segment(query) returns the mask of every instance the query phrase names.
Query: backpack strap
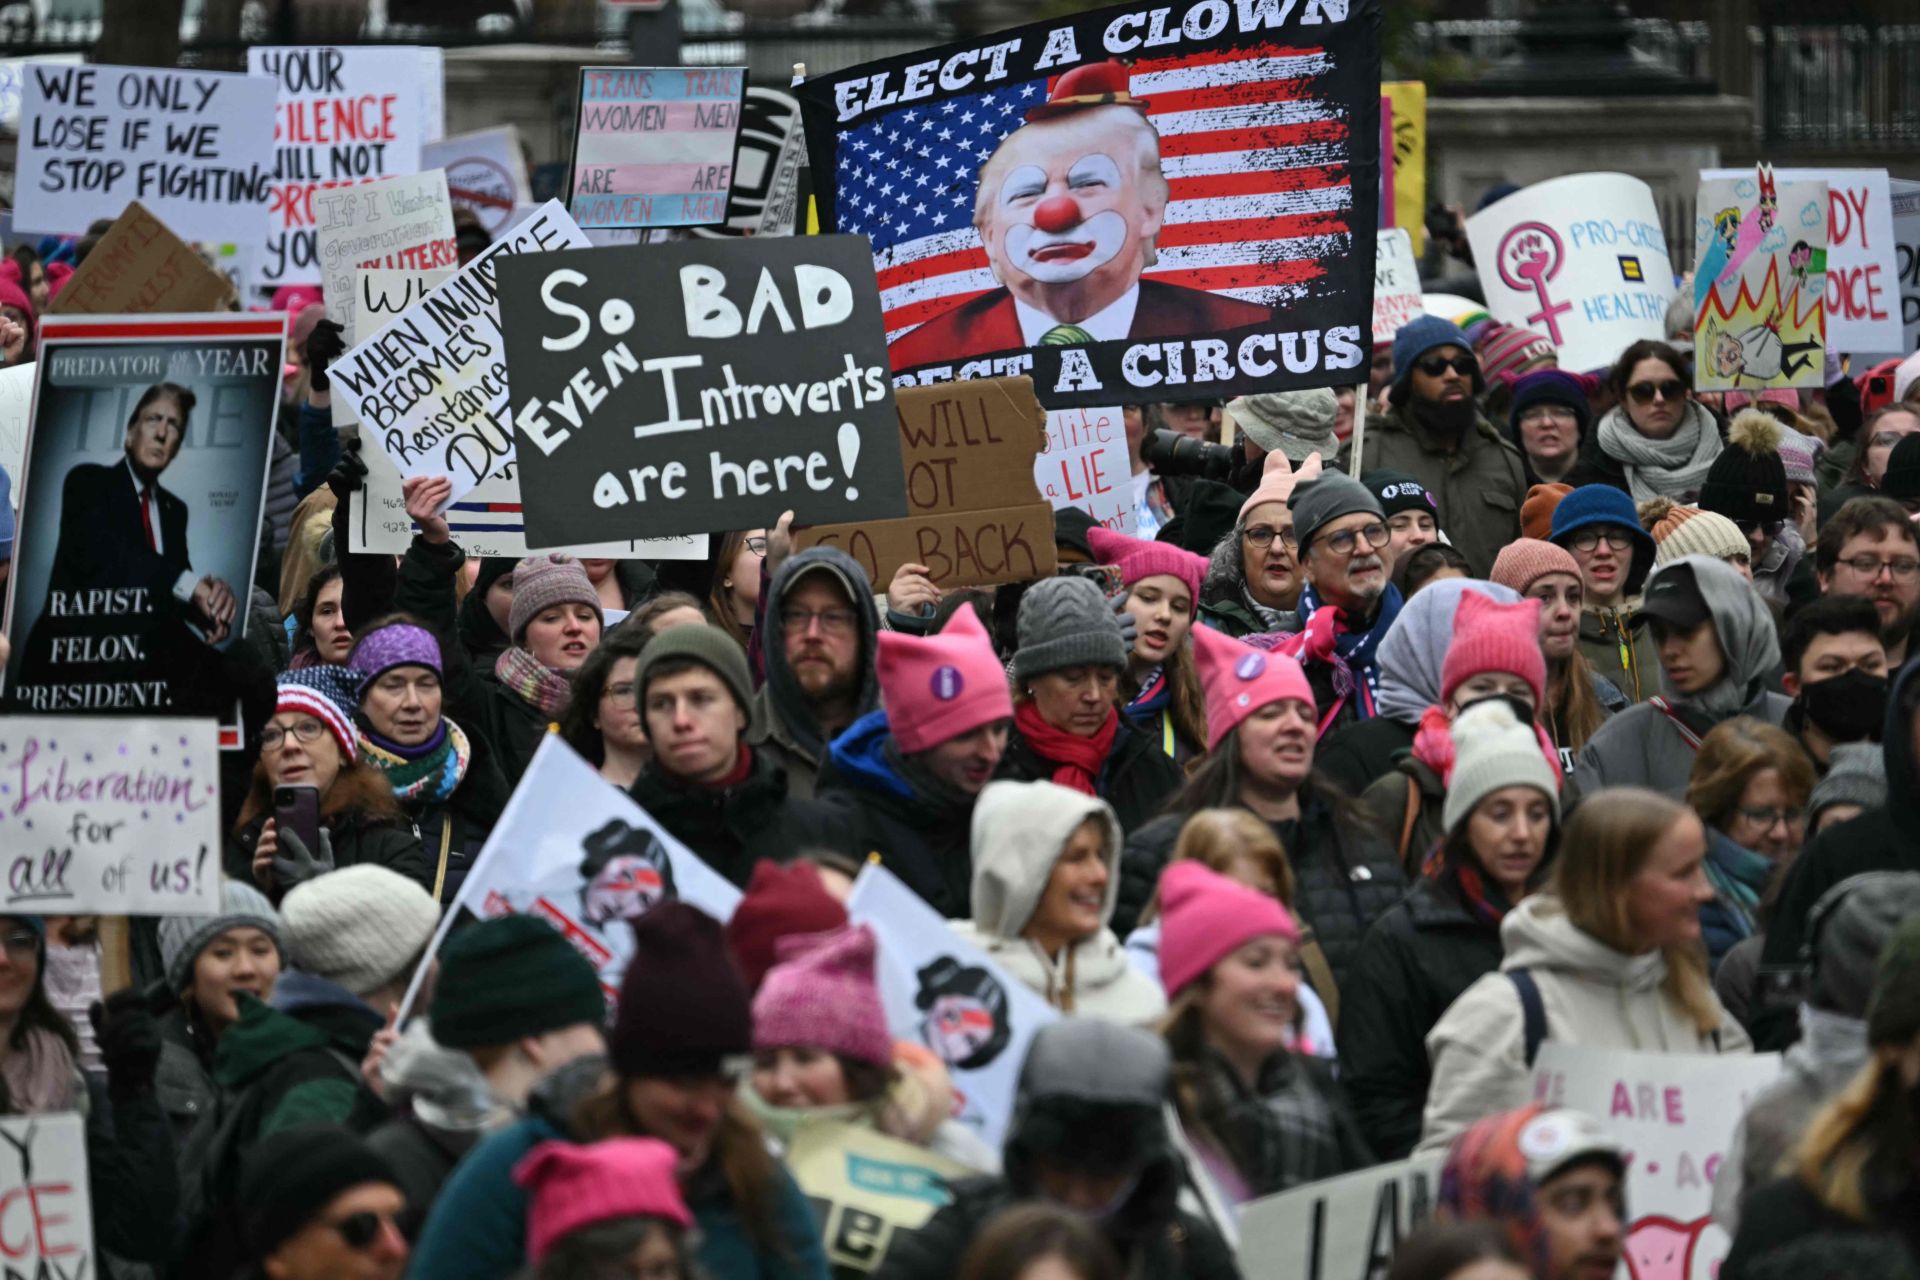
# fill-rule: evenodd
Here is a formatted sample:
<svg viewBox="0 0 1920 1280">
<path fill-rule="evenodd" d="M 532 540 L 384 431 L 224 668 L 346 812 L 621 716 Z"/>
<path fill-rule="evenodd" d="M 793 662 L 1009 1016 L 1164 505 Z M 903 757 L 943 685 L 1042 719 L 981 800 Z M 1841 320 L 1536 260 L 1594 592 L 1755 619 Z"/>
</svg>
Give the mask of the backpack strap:
<svg viewBox="0 0 1920 1280">
<path fill-rule="evenodd" d="M 1527 969 L 1519 968 L 1504 971 L 1515 987 L 1523 1008 L 1525 1063 L 1530 1069 L 1533 1065 L 1540 1047 L 1546 1038 L 1548 1027 L 1543 998 L 1537 983 Z"/>
<path fill-rule="evenodd" d="M 1337 1030 L 1340 1006 L 1339 988 L 1322 948 L 1313 934 L 1311 926 L 1300 921 L 1301 935 L 1298 954 L 1309 983 L 1325 1007 L 1330 1025 Z"/>
<path fill-rule="evenodd" d="M 1405 774 L 1406 796 L 1403 822 L 1397 847 L 1397 853 L 1403 868 L 1409 868 L 1408 853 L 1414 828 L 1419 812 L 1421 798 L 1419 784 L 1412 774 Z"/>
</svg>

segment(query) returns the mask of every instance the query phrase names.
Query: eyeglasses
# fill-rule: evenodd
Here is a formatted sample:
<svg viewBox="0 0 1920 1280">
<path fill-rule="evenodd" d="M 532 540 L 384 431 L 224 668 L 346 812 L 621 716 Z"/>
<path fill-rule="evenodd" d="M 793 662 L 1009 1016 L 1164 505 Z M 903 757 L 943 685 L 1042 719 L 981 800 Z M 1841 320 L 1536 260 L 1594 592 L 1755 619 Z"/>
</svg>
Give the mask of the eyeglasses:
<svg viewBox="0 0 1920 1280">
<path fill-rule="evenodd" d="M 1642 405 L 1651 403 L 1657 396 L 1667 401 L 1675 401 L 1685 397 L 1687 389 L 1685 384 L 1675 378 L 1658 382 L 1646 381 L 1636 383 L 1628 387 L 1628 393 L 1635 402 Z"/>
<path fill-rule="evenodd" d="M 1455 357 L 1431 356 L 1416 362 L 1415 368 L 1429 377 L 1440 377 L 1449 369 L 1463 376 L 1472 377 L 1478 370 L 1476 358 L 1469 354 L 1463 354 Z"/>
<path fill-rule="evenodd" d="M 1374 522 L 1356 529 L 1351 529 L 1328 535 L 1324 540 L 1324 545 L 1336 555 L 1347 556 L 1355 552 L 1357 539 L 1364 538 L 1369 551 L 1387 546 L 1390 534 L 1388 528 L 1383 522 Z"/>
<path fill-rule="evenodd" d="M 782 609 L 780 617 L 785 632 L 790 635 L 798 635 L 806 633 L 817 619 L 823 632 L 830 635 L 842 636 L 851 634 L 857 625 L 857 615 L 850 609 L 829 609 L 816 612 L 796 607 Z"/>
<path fill-rule="evenodd" d="M 747 550 L 756 555 L 764 558 L 767 553 L 768 545 L 768 539 L 764 536 L 748 536 L 743 540 L 743 544 Z"/>
<path fill-rule="evenodd" d="M 1804 824 L 1804 811 L 1800 810 L 1765 807 L 1738 807 L 1736 811 L 1741 819 L 1767 830 L 1778 823 L 1791 828 Z"/>
<path fill-rule="evenodd" d="M 1524 410 L 1519 417 L 1519 422 L 1523 425 L 1532 425 L 1547 421 L 1568 422 L 1577 422 L 1577 415 L 1573 409 L 1558 405 L 1536 405 Z"/>
<path fill-rule="evenodd" d="M 1877 578 L 1882 570 L 1888 571 L 1897 582 L 1910 580 L 1920 573 L 1920 560 L 1913 557 L 1898 557 L 1886 560 L 1870 555 L 1861 555 L 1837 562 L 1845 565 L 1856 575 L 1864 579 Z"/>
<path fill-rule="evenodd" d="M 0 939 L 0 943 L 9 955 L 21 956 L 35 954 L 39 946 L 40 936 L 26 927 L 9 931 Z"/>
<path fill-rule="evenodd" d="M 1278 529 L 1263 525 L 1250 527 L 1244 531 L 1243 536 L 1249 544 L 1258 548 L 1266 548 L 1277 538 L 1283 547 L 1289 550 L 1297 550 L 1297 539 L 1292 528 Z"/>
<path fill-rule="evenodd" d="M 1632 535 L 1624 530 L 1587 528 L 1573 533 L 1568 540 L 1571 549 L 1584 553 L 1593 552 L 1603 540 L 1609 548 L 1617 552 L 1627 551 L 1632 545 Z"/>
<path fill-rule="evenodd" d="M 380 1239 L 384 1228 L 391 1226 L 397 1232 L 397 1224 L 391 1215 L 369 1211 L 361 1211 L 325 1225 L 339 1234 L 344 1242 L 356 1252 L 363 1252 L 369 1249 Z"/>
<path fill-rule="evenodd" d="M 260 733 L 260 746 L 263 751 L 271 751 L 281 746 L 290 731 L 297 742 L 310 744 L 320 739 L 326 732 L 325 726 L 316 719 L 304 719 L 295 723 L 290 730 L 277 725 L 269 725 Z"/>
<path fill-rule="evenodd" d="M 611 683 L 604 687 L 602 696 L 612 698 L 618 701 L 630 701 L 635 697 L 636 684 L 633 680 Z"/>
<path fill-rule="evenodd" d="M 1751 537 L 1757 531 L 1769 538 L 1776 536 L 1785 522 L 1781 519 L 1761 520 L 1740 519 L 1733 522 L 1743 536 Z"/>
</svg>

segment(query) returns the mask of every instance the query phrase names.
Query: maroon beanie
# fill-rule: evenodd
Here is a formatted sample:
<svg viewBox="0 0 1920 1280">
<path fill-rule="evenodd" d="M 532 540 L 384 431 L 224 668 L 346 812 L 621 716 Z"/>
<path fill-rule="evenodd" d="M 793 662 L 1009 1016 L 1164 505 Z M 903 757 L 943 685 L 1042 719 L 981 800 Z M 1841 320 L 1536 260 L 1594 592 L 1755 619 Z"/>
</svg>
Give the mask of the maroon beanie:
<svg viewBox="0 0 1920 1280">
<path fill-rule="evenodd" d="M 726 926 L 726 939 L 737 967 L 749 990 L 757 991 L 775 962 L 778 939 L 791 935 L 826 933 L 845 927 L 850 921 L 844 906 L 827 891 L 816 867 L 808 861 L 797 861 L 782 865 L 767 859 L 757 861 L 745 893 Z"/>
<path fill-rule="evenodd" d="M 622 984 L 609 1045 L 611 1064 L 624 1077 L 691 1077 L 723 1074 L 724 1059 L 749 1055 L 754 1047 L 749 996 L 728 952 L 720 923 L 698 909 L 676 899 L 655 906 L 633 924 L 635 948 Z"/>
</svg>

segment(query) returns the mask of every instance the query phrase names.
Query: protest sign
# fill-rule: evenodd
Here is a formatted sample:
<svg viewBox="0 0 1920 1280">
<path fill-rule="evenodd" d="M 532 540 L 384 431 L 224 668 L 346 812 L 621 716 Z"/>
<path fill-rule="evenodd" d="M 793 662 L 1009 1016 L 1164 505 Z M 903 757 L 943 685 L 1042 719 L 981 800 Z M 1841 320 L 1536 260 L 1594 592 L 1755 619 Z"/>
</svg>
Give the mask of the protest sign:
<svg viewBox="0 0 1920 1280">
<path fill-rule="evenodd" d="M 1056 410 L 1046 413 L 1043 451 L 1034 458 L 1034 479 L 1041 493 L 1055 511 L 1071 507 L 1081 509 L 1107 529 L 1131 536 L 1137 532 L 1137 518 L 1133 500 L 1132 475 L 1121 406 Z"/>
<path fill-rule="evenodd" d="M 1430 1217 L 1437 1195 L 1444 1154 L 1435 1153 L 1381 1165 L 1243 1204 L 1239 1214 L 1241 1268 L 1248 1276 L 1302 1276 L 1325 1280 L 1382 1280 L 1401 1240 Z"/>
<path fill-rule="evenodd" d="M 626 538 L 769 526 L 788 508 L 803 522 L 896 517 L 907 512 L 897 425 L 869 252 L 853 237 L 750 237 L 515 256 L 498 266 L 527 538 L 537 549 Z"/>
<path fill-rule="evenodd" d="M 507 225 L 517 205 L 532 203 L 524 152 L 517 127 L 511 124 L 437 141 L 422 149 L 422 167 L 443 169 L 454 206 L 470 209 L 490 235 L 496 235 Z"/>
<path fill-rule="evenodd" d="M 803 1121 L 788 1143 L 784 1158 L 788 1169 L 814 1209 L 832 1274 L 838 1279 L 877 1271 L 896 1232 L 916 1230 L 952 1198 L 946 1183 L 979 1173 L 926 1148 L 898 1140 L 862 1123 Z"/>
<path fill-rule="evenodd" d="M 158 314 L 228 310 L 235 295 L 232 283 L 137 201 L 127 206 L 49 306 L 50 315 Z"/>
<path fill-rule="evenodd" d="M 1469 218 L 1466 228 L 1489 312 L 1497 321 L 1541 333 L 1554 344 L 1562 368 L 1589 369 L 1608 366 L 1623 348 L 1638 340 L 1665 337 L 1665 314 L 1674 293 L 1674 274 L 1651 187 L 1639 179 L 1619 173 L 1584 173 L 1554 179 L 1522 189 Z"/>
<path fill-rule="evenodd" d="M 799 189 L 806 162 L 805 139 L 798 100 L 787 89 L 748 84 L 743 102 L 741 127 L 737 139 L 725 221 L 719 225 L 690 228 L 690 234 L 702 238 L 748 235 L 794 235 L 800 231 Z"/>
<path fill-rule="evenodd" d="M 17 508 L 20 492 L 18 479 L 23 473 L 32 394 L 35 376 L 35 364 L 0 365 L 0 466 L 13 482 L 11 505 Z"/>
<path fill-rule="evenodd" d="M 1432 292 L 1423 292 L 1421 300 L 1422 310 L 1425 314 L 1450 319 L 1480 311 L 1484 309 L 1481 303 L 1455 294 Z"/>
<path fill-rule="evenodd" d="M 1377 243 L 1372 326 L 1372 335 L 1375 344 L 1390 343 L 1396 330 L 1423 314 L 1422 295 L 1417 265 L 1409 233 L 1402 227 L 1381 230 Z"/>
<path fill-rule="evenodd" d="M 1897 351 L 1905 354 L 1920 349 L 1920 182 L 1895 179 L 1891 185 L 1891 204 L 1896 245 L 1896 264 L 1903 330 L 1903 340 Z"/>
<path fill-rule="evenodd" d="M 108 66 L 33 65 L 26 68 L 13 225 L 19 231 L 78 235 L 95 219 L 117 217 L 130 201 L 140 200 L 183 237 L 260 243 L 268 233 L 267 208 L 274 171 L 271 122 L 275 88 L 270 81 L 240 74 Z"/>
<path fill-rule="evenodd" d="M 984 952 L 958 936 L 938 913 L 884 867 L 869 862 L 861 871 L 845 903 L 852 923 L 870 925 L 878 941 L 876 971 L 891 1033 L 897 1039 L 926 1045 L 945 1063 L 951 1075 L 959 1109 L 955 1117 L 995 1150 L 1001 1149 L 1017 1092 L 1019 1072 L 1033 1035 L 1059 1015 L 1034 992 L 999 968 Z"/>
<path fill-rule="evenodd" d="M 1035 481 L 1046 444 L 1046 420 L 1028 379 L 1020 376 L 903 389 L 896 394 L 898 434 L 910 514 L 907 518 L 810 527 L 794 531 L 796 550 L 816 545 L 833 545 L 849 553 L 882 589 L 902 563 L 921 564 L 938 586 L 983 585 L 1051 576 L 1057 567 L 1051 503 L 1041 497 Z"/>
<path fill-rule="evenodd" d="M 746 75 L 745 67 L 661 68 L 627 67 L 582 67 L 568 209 L 582 228 L 678 227 L 724 223 Z"/>
<path fill-rule="evenodd" d="M 1745 390 L 1821 386 L 1826 342 L 1826 267 L 1829 202 L 1824 181 L 1788 182 L 1763 165 L 1756 174 L 1701 182 L 1696 206 L 1694 291 L 1695 333 L 1694 387 L 1698 390 Z"/>
<path fill-rule="evenodd" d="M 0 1203 L 9 1206 L 7 1230 L 0 1251 L 8 1280 L 90 1280 L 101 1273 L 95 1253 L 84 1121 L 77 1113 L 44 1113 L 0 1118 Z"/>
<path fill-rule="evenodd" d="M 436 46 L 425 45 L 416 47 L 419 64 L 418 82 L 421 102 L 421 141 L 423 145 L 442 141 L 445 135 L 444 50 Z M 422 167 L 439 167 L 431 164 Z"/>
<path fill-rule="evenodd" d="M 1359 382 L 1366 363 L 1380 171 L 1380 0 L 1329 4 L 1199 4 L 1172 18 L 1166 5 L 1137 0 L 814 77 L 794 88 L 803 101 L 820 226 L 871 238 L 895 373 L 912 384 L 1028 373 L 1048 409 L 1205 398 Z"/>
<path fill-rule="evenodd" d="M 1826 270 L 1826 346 L 1848 354 L 1902 351 L 1902 324 L 1897 280 L 1899 274 L 1890 180 L 1885 169 L 1780 168 L 1773 171 L 1778 183 L 1825 182 L 1828 188 L 1828 215 Z M 1737 181 L 1750 176 L 1745 170 L 1702 170 L 1701 180 Z"/>
<path fill-rule="evenodd" d="M 1381 210 L 1381 225 L 1399 228 L 1409 233 L 1413 252 L 1417 257 L 1424 249 L 1426 201 L 1427 131 L 1426 84 L 1422 81 L 1396 81 L 1382 83 L 1383 132 L 1390 141 L 1389 163 L 1383 162 L 1384 187 L 1391 187 L 1391 206 Z"/>
<path fill-rule="evenodd" d="M 417 271 L 458 268 L 458 254 L 453 235 L 452 208 L 443 171 L 433 170 L 313 193 L 315 233 L 329 318 L 354 330 L 357 272 L 361 268 L 379 267 Z"/>
<path fill-rule="evenodd" d="M 353 295 L 341 308 L 350 313 L 344 324 L 344 339 L 350 347 L 359 343 L 421 300 L 426 293 L 453 275 L 452 266 L 420 270 L 375 267 L 355 269 Z M 330 399 L 330 416 L 336 429 L 356 427 L 360 422 L 355 402 L 344 394 L 333 394 Z"/>
<path fill-rule="evenodd" d="M 286 319 L 280 313 L 256 316 L 46 317 L 42 323 L 33 412 L 20 488 L 20 513 L 7 610 L 14 639 L 6 685 L 19 710 L 40 713 L 216 715 L 221 710 L 176 697 L 175 684 L 202 689 L 222 683 L 207 676 L 203 643 L 225 650 L 242 635 L 255 565 L 269 449 L 280 398 Z"/>
<path fill-rule="evenodd" d="M 0 718 L 0 844 L 5 850 L 4 912 L 217 915 L 223 876 L 218 734 L 213 720 L 11 716 Z"/>
<path fill-rule="evenodd" d="M 738 904 L 741 892 L 674 838 L 620 789 L 611 786 L 556 733 L 545 735 L 447 911 L 401 1004 L 403 1021 L 426 970 L 448 932 L 459 920 L 533 914 L 546 920 L 592 963 L 611 1005 L 633 952 L 632 923 L 666 898 L 682 900 L 724 923 Z"/>
<path fill-rule="evenodd" d="M 249 72 L 273 78 L 279 86 L 274 136 L 277 160 L 266 247 L 259 263 L 259 283 L 269 289 L 292 283 L 321 284 L 323 277 L 315 236 L 314 193 L 328 188 L 418 171 L 423 137 L 419 50 L 405 46 L 303 47 L 253 47 L 248 50 Z"/>
</svg>

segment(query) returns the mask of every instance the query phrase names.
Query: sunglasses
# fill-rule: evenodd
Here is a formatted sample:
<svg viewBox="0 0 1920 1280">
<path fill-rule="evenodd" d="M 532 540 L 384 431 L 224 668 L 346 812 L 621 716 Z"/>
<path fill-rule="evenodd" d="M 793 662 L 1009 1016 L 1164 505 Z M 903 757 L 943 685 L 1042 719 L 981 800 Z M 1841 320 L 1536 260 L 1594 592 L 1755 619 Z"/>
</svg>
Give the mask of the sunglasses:
<svg viewBox="0 0 1920 1280">
<path fill-rule="evenodd" d="M 1628 393 L 1635 402 L 1643 405 L 1651 403 L 1657 395 L 1667 401 L 1675 401 L 1683 398 L 1686 393 L 1686 385 L 1675 378 L 1658 382 L 1645 381 L 1633 384 L 1627 389 Z"/>
<path fill-rule="evenodd" d="M 340 1235 L 343 1241 L 356 1252 L 363 1252 L 372 1247 L 380 1238 L 385 1227 L 394 1226 L 397 1232 L 397 1225 L 390 1215 L 368 1211 L 362 1211 L 347 1216 L 337 1221 L 326 1224 Z"/>
<path fill-rule="evenodd" d="M 1431 356 L 1417 362 L 1415 367 L 1424 374 L 1430 377 L 1440 377 L 1449 369 L 1463 376 L 1471 377 L 1476 373 L 1478 368 L 1476 359 L 1471 354 L 1464 354 L 1455 357 Z"/>
</svg>

